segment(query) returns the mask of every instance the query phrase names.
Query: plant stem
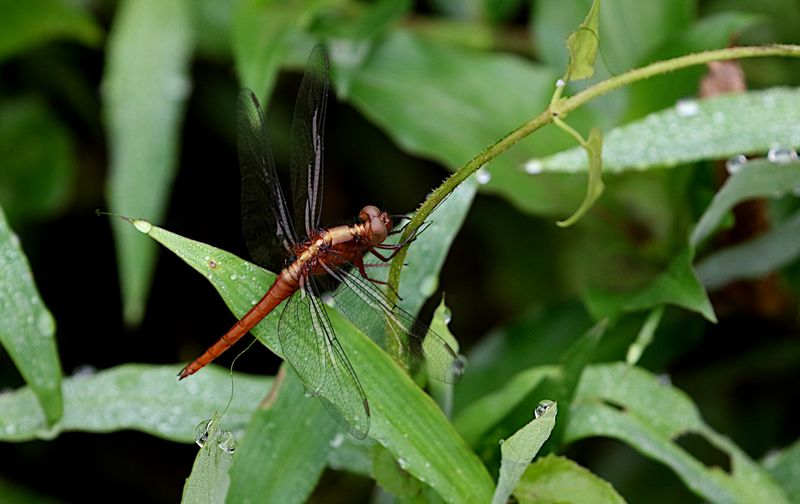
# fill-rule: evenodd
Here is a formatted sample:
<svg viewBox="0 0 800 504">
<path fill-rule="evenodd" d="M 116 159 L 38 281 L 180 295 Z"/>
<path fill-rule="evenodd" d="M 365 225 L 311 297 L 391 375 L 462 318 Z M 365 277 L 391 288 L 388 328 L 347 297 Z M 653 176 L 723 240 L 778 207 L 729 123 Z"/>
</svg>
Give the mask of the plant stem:
<svg viewBox="0 0 800 504">
<path fill-rule="evenodd" d="M 598 83 L 571 97 L 557 100 L 537 116 L 526 122 L 479 153 L 449 177 L 424 201 L 403 231 L 401 242 L 416 232 L 434 209 L 470 175 L 528 135 L 553 121 L 556 116 L 563 119 L 570 112 L 591 100 L 634 82 L 688 67 L 715 61 L 774 56 L 791 57 L 800 57 L 800 45 L 769 45 L 765 46 L 736 47 L 696 53 L 654 63 L 644 67 L 632 70 Z M 396 298 L 401 270 L 407 251 L 404 247 L 393 259 L 390 270 L 388 295 Z"/>
</svg>

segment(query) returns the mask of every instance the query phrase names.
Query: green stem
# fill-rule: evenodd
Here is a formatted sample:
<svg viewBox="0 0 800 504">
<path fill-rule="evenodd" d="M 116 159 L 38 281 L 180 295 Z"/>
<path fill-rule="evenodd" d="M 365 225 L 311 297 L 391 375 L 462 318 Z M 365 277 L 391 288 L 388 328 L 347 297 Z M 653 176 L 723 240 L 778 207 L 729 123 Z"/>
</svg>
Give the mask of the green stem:
<svg viewBox="0 0 800 504">
<path fill-rule="evenodd" d="M 766 46 L 736 47 L 696 53 L 651 64 L 602 81 L 571 97 L 557 100 L 541 113 L 517 128 L 478 154 L 450 176 L 424 201 L 403 231 L 401 242 L 416 232 L 437 206 L 466 179 L 481 167 L 536 130 L 552 122 L 555 116 L 563 118 L 570 112 L 591 100 L 634 82 L 688 67 L 715 61 L 774 56 L 800 57 L 800 45 L 770 45 Z M 406 257 L 407 249 L 403 249 L 393 259 L 389 275 L 389 295 L 394 297 L 398 289 L 401 268 Z"/>
</svg>

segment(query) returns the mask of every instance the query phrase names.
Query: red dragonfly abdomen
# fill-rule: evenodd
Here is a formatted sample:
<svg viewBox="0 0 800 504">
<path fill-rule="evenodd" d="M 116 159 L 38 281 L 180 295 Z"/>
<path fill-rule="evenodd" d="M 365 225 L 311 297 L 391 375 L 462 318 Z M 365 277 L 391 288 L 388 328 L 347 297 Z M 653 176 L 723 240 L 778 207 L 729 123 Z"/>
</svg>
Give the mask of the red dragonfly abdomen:
<svg viewBox="0 0 800 504">
<path fill-rule="evenodd" d="M 277 277 L 264 296 L 213 345 L 200 356 L 183 368 L 179 375 L 179 380 L 194 374 L 208 364 L 234 344 L 246 334 L 282 302 L 291 296 L 299 287 L 297 280 L 293 278 L 286 267 Z"/>
</svg>

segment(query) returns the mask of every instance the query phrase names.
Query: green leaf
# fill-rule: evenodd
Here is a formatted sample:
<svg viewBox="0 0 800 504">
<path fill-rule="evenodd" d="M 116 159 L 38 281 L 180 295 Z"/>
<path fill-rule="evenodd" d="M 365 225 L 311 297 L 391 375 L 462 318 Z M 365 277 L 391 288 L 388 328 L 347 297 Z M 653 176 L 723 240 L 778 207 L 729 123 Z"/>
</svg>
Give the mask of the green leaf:
<svg viewBox="0 0 800 504">
<path fill-rule="evenodd" d="M 605 137 L 602 160 L 605 173 L 619 173 L 632 170 L 643 170 L 654 167 L 669 166 L 709 159 L 722 159 L 742 153 L 765 152 L 776 145 L 795 148 L 800 147 L 800 125 L 795 112 L 800 106 L 800 88 L 774 88 L 767 90 L 725 95 L 703 100 L 679 102 L 674 108 L 661 111 L 608 132 Z M 542 171 L 578 173 L 587 171 L 587 160 L 582 148 L 574 148 L 548 157 L 531 160 L 527 163 Z"/>
<path fill-rule="evenodd" d="M 225 435 L 222 430 L 221 419 L 215 416 L 212 420 L 205 421 L 205 440 L 195 459 L 191 473 L 185 483 L 181 502 L 187 504 L 224 504 L 230 482 L 229 471 L 233 463 L 233 455 L 227 450 L 222 450 L 220 443 Z M 228 430 L 227 435 L 231 435 Z"/>
<path fill-rule="evenodd" d="M 70 2 L 55 0 L 27 0 L 23 2 L 12 0 L 0 0 L 0 10 L 3 14 L 3 23 L 0 32 L 0 61 L 39 45 L 58 39 L 72 40 L 91 46 L 98 46 L 102 36 L 101 30 L 91 15 L 85 10 Z"/>
<path fill-rule="evenodd" d="M 693 19 L 695 8 L 691 0 L 652 0 L 644 3 L 636 0 L 616 0 L 602 3 L 599 33 L 603 41 L 602 58 L 612 73 L 620 73 L 640 63 L 646 55 L 675 32 L 684 28 Z M 558 0 L 540 0 L 535 3 L 531 15 L 534 44 L 544 61 L 555 67 L 564 68 L 568 63 L 568 55 L 564 48 L 563 42 L 589 10 L 592 0 L 565 2 Z"/>
<path fill-rule="evenodd" d="M 657 377 L 644 370 L 618 363 L 590 366 L 585 370 L 572 409 L 572 416 L 566 432 L 566 441 L 572 442 L 589 437 L 600 436 L 618 439 L 644 455 L 664 464 L 674 471 L 687 487 L 701 497 L 712 502 L 787 502 L 785 495 L 765 471 L 734 444 L 705 425 L 696 407 L 685 393 L 659 381 Z M 716 467 L 707 467 L 675 443 L 676 437 L 688 433 L 700 435 L 715 447 L 729 455 L 731 462 L 731 474 Z"/>
<path fill-rule="evenodd" d="M 470 446 L 476 446 L 485 433 L 498 423 L 517 407 L 519 403 L 547 378 L 555 379 L 561 375 L 560 368 L 553 366 L 543 366 L 528 369 L 519 373 L 509 380 L 500 388 L 469 404 L 454 420 L 454 425 L 459 432 Z"/>
<path fill-rule="evenodd" d="M 234 14 L 232 44 L 235 64 L 240 85 L 254 91 L 262 103 L 268 103 L 280 66 L 294 41 L 299 35 L 304 27 L 312 21 L 317 12 L 329 6 L 337 4 L 339 0 L 287 1 L 267 0 L 241 0 Z"/>
<path fill-rule="evenodd" d="M 250 502 L 301 503 L 307 501 L 326 465 L 327 454 L 331 447 L 331 441 L 337 430 L 337 424 L 317 399 L 305 396 L 303 384 L 289 366 L 284 364 L 281 372 L 286 374 L 271 391 L 268 403 L 257 410 L 238 445 L 230 475 L 230 487 L 226 501 L 230 503 Z"/>
<path fill-rule="evenodd" d="M 573 32 L 567 39 L 567 45 L 569 56 L 569 62 L 564 81 L 570 82 L 588 78 L 594 74 L 594 64 L 600 40 L 599 25 L 599 14 L 600 0 L 593 0 L 592 5 L 584 20 L 577 31 Z"/>
<path fill-rule="evenodd" d="M 482 53 L 413 36 L 407 32 L 396 30 L 375 47 L 367 60 L 353 73 L 348 100 L 366 117 L 374 122 L 401 147 L 415 154 L 433 159 L 452 169 L 458 168 L 479 152 L 547 107 L 557 76 L 553 70 L 513 56 L 495 53 Z M 584 185 L 573 177 L 531 176 L 520 169 L 522 163 L 536 153 L 548 153 L 570 145 L 570 139 L 550 126 L 539 131 L 487 165 L 485 169 L 491 176 L 485 188 L 502 194 L 523 210 L 537 212 L 567 211 L 580 197 Z M 570 115 L 571 124 L 580 128 L 589 123 L 585 110 Z"/>
<path fill-rule="evenodd" d="M 33 279 L 29 264 L 20 246 L 19 238 L 9 227 L 3 211 L 0 206 L 0 314 L 0 341 L 29 387 L 31 403 L 27 413 L 36 417 L 40 422 L 39 427 L 52 424 L 59 420 L 63 412 L 61 381 L 62 372 L 55 340 L 55 321 L 41 299 Z M 17 418 L 10 414 L 11 410 L 4 407 L 0 407 L 6 419 L 0 418 L 0 423 L 7 423 L 0 427 L 0 438 L 15 435 Z"/>
<path fill-rule="evenodd" d="M 618 504 L 626 502 L 610 484 L 593 473 L 570 459 L 554 455 L 549 455 L 538 459 L 527 468 L 513 494 L 520 504 L 552 502 L 590 502 L 600 504 Z"/>
<path fill-rule="evenodd" d="M 749 161 L 739 166 L 734 175 L 729 177 L 717 193 L 709 206 L 701 217 L 690 237 L 691 246 L 697 247 L 707 238 L 711 235 L 728 212 L 739 202 L 759 197 L 779 197 L 791 191 L 800 186 L 800 162 L 786 163 L 772 163 L 765 159 Z M 800 127 L 796 133 L 800 136 Z"/>
<path fill-rule="evenodd" d="M 428 298 L 434 294 L 439 286 L 439 275 L 451 245 L 460 231 L 472 204 L 478 185 L 474 177 L 471 177 L 464 182 L 439 205 L 428 218 L 429 224 L 421 235 L 409 246 L 405 262 L 409 265 L 403 268 L 399 290 L 401 300 L 398 304 L 410 313 L 416 314 Z"/>
<path fill-rule="evenodd" d="M 585 293 L 585 301 L 590 312 L 597 318 L 606 317 L 615 317 L 621 312 L 648 310 L 663 304 L 673 304 L 701 314 L 709 321 L 716 322 L 716 317 L 705 290 L 699 281 L 692 267 L 693 253 L 692 249 L 687 247 L 672 260 L 666 271 L 662 273 L 646 285 L 638 290 L 621 293 L 602 292 L 596 289 L 588 289 Z"/>
<path fill-rule="evenodd" d="M 35 439 L 51 439 L 62 432 L 75 431 L 102 433 L 128 429 L 145 432 L 168 440 L 186 443 L 194 442 L 194 428 L 202 420 L 224 410 L 230 397 L 231 379 L 229 372 L 214 365 L 195 379 L 179 383 L 175 375 L 181 365 L 163 366 L 128 364 L 89 375 L 81 374 L 66 378 L 63 383 L 64 415 L 56 425 L 49 429 L 32 392 L 28 387 L 0 395 L 0 439 L 7 441 L 27 441 Z M 234 396 L 224 418 L 229 428 L 239 428 L 247 423 L 258 402 L 266 394 L 272 378 L 254 377 L 238 373 L 234 377 Z"/>
<path fill-rule="evenodd" d="M 369 401 L 371 416 L 370 436 L 389 450 L 407 472 L 422 480 L 436 490 L 443 499 L 449 502 L 487 501 L 492 491 L 493 484 L 484 466 L 458 435 L 431 398 L 422 392 L 393 358 L 383 351 L 335 311 L 331 309 L 328 313 L 336 334 L 358 377 Z M 184 238 L 143 221 L 132 221 L 137 229 L 163 244 L 200 273 L 207 277 L 237 317 L 242 317 L 263 294 L 274 279 L 273 275 L 229 253 L 201 243 Z M 281 312 L 276 309 L 250 332 L 277 354 L 276 326 Z"/>
<path fill-rule="evenodd" d="M 629 347 L 626 356 L 626 364 L 631 365 L 635 365 L 639 360 L 648 346 L 652 343 L 654 334 L 660 323 L 664 310 L 664 306 L 660 305 L 652 309 L 648 315 L 638 334 L 636 339 Z"/>
<path fill-rule="evenodd" d="M 405 498 L 412 497 L 420 493 L 422 486 L 418 480 L 412 477 L 402 469 L 401 465 L 396 461 L 389 451 L 379 445 L 375 445 L 372 451 L 372 475 L 377 483 L 381 488 L 395 496 Z"/>
<path fill-rule="evenodd" d="M 589 174 L 584 198 L 579 207 L 571 216 L 564 220 L 556 222 L 559 227 L 570 227 L 580 219 L 584 214 L 590 210 L 593 205 L 600 197 L 603 193 L 604 189 L 604 184 L 602 180 L 602 155 L 603 145 L 602 134 L 598 128 L 592 128 L 588 139 L 583 147 L 589 161 Z"/>
<path fill-rule="evenodd" d="M 73 143 L 68 129 L 40 101 L 28 98 L 0 102 L 0 152 L 4 152 L 3 167 L 0 171 L 0 200 L 11 222 L 50 214 L 64 205 L 71 194 L 75 167 L 73 160 Z"/>
<path fill-rule="evenodd" d="M 770 455 L 763 461 L 763 465 L 777 483 L 781 485 L 788 497 L 790 502 L 800 502 L 800 440 L 797 440 L 786 448 Z"/>
<path fill-rule="evenodd" d="M 501 446 L 501 464 L 498 484 L 491 504 L 505 504 L 512 493 L 529 464 L 550 435 L 556 424 L 557 404 L 552 401 L 541 401 L 537 407 L 535 413 L 535 418 L 503 442 Z"/>
<path fill-rule="evenodd" d="M 106 194 L 112 212 L 162 220 L 177 164 L 180 129 L 186 100 L 190 88 L 189 63 L 192 49 L 190 13 L 186 0 L 164 2 L 157 0 L 127 0 L 121 3 L 112 27 L 102 88 L 110 153 L 110 170 Z M 155 246 L 136 237 L 134 232 L 122 223 L 116 221 L 112 224 L 116 242 L 125 318 L 128 323 L 138 323 L 142 317 L 154 267 Z"/>
<path fill-rule="evenodd" d="M 800 213 L 796 213 L 791 218 L 751 240 L 725 248 L 706 257 L 694 266 L 699 279 L 708 290 L 718 289 L 734 281 L 760 278 L 789 264 L 800 255 Z"/>
</svg>

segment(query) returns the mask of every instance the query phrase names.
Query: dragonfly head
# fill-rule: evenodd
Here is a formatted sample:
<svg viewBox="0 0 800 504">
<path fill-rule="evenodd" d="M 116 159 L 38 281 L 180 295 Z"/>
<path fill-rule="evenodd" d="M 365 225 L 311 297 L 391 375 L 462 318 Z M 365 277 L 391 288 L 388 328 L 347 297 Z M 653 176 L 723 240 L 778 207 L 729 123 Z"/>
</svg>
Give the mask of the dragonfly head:
<svg viewBox="0 0 800 504">
<path fill-rule="evenodd" d="M 370 241 L 374 245 L 382 243 L 386 238 L 392 227 L 392 218 L 385 212 L 372 205 L 368 205 L 363 208 L 359 214 L 359 219 L 364 223 L 368 223 L 371 237 Z"/>
</svg>

